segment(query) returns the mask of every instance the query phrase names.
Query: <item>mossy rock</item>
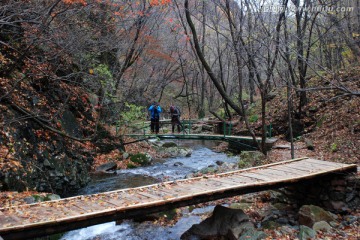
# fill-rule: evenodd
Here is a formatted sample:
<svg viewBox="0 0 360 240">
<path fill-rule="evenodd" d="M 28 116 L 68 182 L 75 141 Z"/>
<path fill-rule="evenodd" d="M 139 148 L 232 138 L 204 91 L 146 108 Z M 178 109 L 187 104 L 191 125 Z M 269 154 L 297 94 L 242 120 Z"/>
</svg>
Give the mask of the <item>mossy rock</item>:
<svg viewBox="0 0 360 240">
<path fill-rule="evenodd" d="M 262 153 L 258 151 L 242 151 L 240 155 L 240 159 L 238 163 L 239 168 L 245 168 L 257 166 L 262 164 L 262 162 L 265 158 L 265 155 Z"/>
<path fill-rule="evenodd" d="M 173 147 L 177 147 L 177 144 L 173 142 L 165 142 L 162 146 L 162 147 L 167 148 Z"/>
<path fill-rule="evenodd" d="M 55 194 L 48 194 L 44 196 L 35 194 L 33 195 L 32 196 L 33 200 L 34 198 L 34 202 L 42 202 L 47 201 L 58 200 L 62 198 L 59 195 Z"/>
<path fill-rule="evenodd" d="M 315 222 L 324 221 L 329 222 L 334 221 L 334 219 L 330 212 L 326 211 L 323 209 L 317 206 L 311 205 L 305 205 L 300 208 L 298 215 L 299 213 L 299 223 L 300 225 L 304 225 L 310 227 L 312 227 Z"/>
<path fill-rule="evenodd" d="M 130 163 L 127 164 L 127 168 L 130 169 L 131 169 L 137 168 L 137 166 L 130 162 Z"/>
<path fill-rule="evenodd" d="M 217 172 L 216 171 L 216 169 L 212 167 L 207 167 L 205 168 L 200 170 L 200 173 L 205 174 L 209 174 Z"/>
<path fill-rule="evenodd" d="M 141 153 L 136 153 L 138 154 L 131 155 L 130 158 L 131 162 L 136 163 L 142 166 L 145 166 L 150 164 L 151 160 L 148 155 Z"/>
<path fill-rule="evenodd" d="M 269 229 L 269 230 L 273 229 L 277 229 L 277 228 L 281 227 L 281 224 L 276 222 L 277 221 L 267 220 L 269 221 L 262 222 L 262 227 L 265 229 Z"/>
<path fill-rule="evenodd" d="M 247 210 L 251 209 L 252 205 L 251 203 L 241 202 L 237 202 L 239 203 L 232 203 L 229 207 L 233 209 L 241 209 L 245 211 L 246 210 Z"/>
</svg>

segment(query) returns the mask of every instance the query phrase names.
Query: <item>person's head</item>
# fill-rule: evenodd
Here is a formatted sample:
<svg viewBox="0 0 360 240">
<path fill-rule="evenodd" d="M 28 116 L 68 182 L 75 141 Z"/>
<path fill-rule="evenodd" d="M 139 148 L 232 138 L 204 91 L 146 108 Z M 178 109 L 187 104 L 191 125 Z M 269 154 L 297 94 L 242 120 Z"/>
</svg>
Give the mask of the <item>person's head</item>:
<svg viewBox="0 0 360 240">
<path fill-rule="evenodd" d="M 172 104 L 170 107 L 170 111 L 172 112 L 176 109 L 175 108 Z"/>
</svg>

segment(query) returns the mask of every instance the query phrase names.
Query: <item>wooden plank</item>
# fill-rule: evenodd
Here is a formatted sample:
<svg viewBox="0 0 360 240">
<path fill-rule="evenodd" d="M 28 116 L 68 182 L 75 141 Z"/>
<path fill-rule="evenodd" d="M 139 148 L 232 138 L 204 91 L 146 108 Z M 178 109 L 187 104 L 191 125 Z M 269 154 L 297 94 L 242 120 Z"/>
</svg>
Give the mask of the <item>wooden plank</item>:
<svg viewBox="0 0 360 240">
<path fill-rule="evenodd" d="M 316 163 L 314 163 L 308 162 L 304 160 L 305 161 L 297 162 L 290 164 L 288 165 L 295 166 L 299 166 L 306 167 L 310 168 L 310 169 L 315 167 L 318 168 L 323 168 L 325 167 L 326 168 L 330 166 L 323 165 Z"/>
<path fill-rule="evenodd" d="M 207 190 L 206 187 L 198 184 L 202 181 L 196 180 L 198 181 L 190 180 L 187 182 L 183 182 L 178 185 L 178 187 L 172 189 L 168 189 L 171 190 L 176 191 L 177 189 L 177 192 L 183 194 L 181 193 L 187 194 L 192 193 L 203 192 Z"/>
<path fill-rule="evenodd" d="M 261 171 L 261 174 L 271 176 L 276 176 L 283 179 L 286 178 L 291 178 L 297 176 L 302 176 L 302 174 L 298 172 L 291 173 L 291 174 L 278 169 L 263 169 L 265 170 Z"/>
<path fill-rule="evenodd" d="M 113 204 L 118 205 L 122 206 L 120 207 L 128 206 L 136 204 L 140 202 L 135 196 L 123 193 L 122 191 L 121 193 L 113 195 L 113 197 L 106 200 Z"/>
<path fill-rule="evenodd" d="M 233 181 L 229 180 L 224 177 L 220 177 L 216 178 L 212 178 L 212 181 L 217 181 L 222 183 L 225 185 L 222 187 L 230 187 L 236 185 Z"/>
<path fill-rule="evenodd" d="M 232 175 L 228 177 L 227 178 L 232 181 L 237 182 L 239 184 L 246 185 L 254 183 L 254 180 L 256 180 L 252 177 L 246 176 L 242 174 L 244 173 L 248 173 L 246 172 L 239 172 L 239 173 Z"/>
<path fill-rule="evenodd" d="M 206 187 L 217 188 L 221 188 L 225 187 L 229 185 L 230 184 L 224 181 L 218 181 L 219 178 L 210 177 L 205 180 L 200 182 L 200 184 L 204 185 Z"/>
<path fill-rule="evenodd" d="M 171 188 L 163 188 L 159 190 L 167 193 L 167 195 L 171 194 L 174 196 L 191 195 L 196 194 L 200 192 L 204 192 L 207 190 L 207 186 L 200 185 L 201 181 L 202 180 L 188 180 L 190 181 L 186 181 L 180 182 L 175 186 Z"/>
<path fill-rule="evenodd" d="M 27 206 L 29 205 L 21 205 L 15 209 L 15 212 L 11 213 L 11 217 L 20 221 L 24 224 L 25 223 L 37 221 L 39 221 L 40 216 L 36 214 L 31 214 L 34 212 Z"/>
<path fill-rule="evenodd" d="M 187 195 L 189 191 L 186 189 L 182 189 L 182 190 L 180 194 L 175 191 L 173 190 L 175 189 L 162 188 L 158 188 L 160 189 L 157 189 L 156 193 L 158 196 L 159 197 L 158 201 L 164 201 L 164 199 L 176 198 L 180 196 Z M 154 201 L 156 201 L 155 199 Z"/>
<path fill-rule="evenodd" d="M 253 183 L 253 179 L 252 179 L 248 177 L 243 177 L 239 175 L 232 175 L 234 176 L 227 177 L 227 179 L 234 182 L 235 184 L 246 185 Z"/>
<path fill-rule="evenodd" d="M 113 204 L 116 208 L 120 208 L 125 207 L 125 202 L 120 200 L 114 199 L 107 199 L 106 201 L 109 203 Z"/>
<path fill-rule="evenodd" d="M 287 164 L 289 165 L 285 165 L 281 166 L 284 167 L 300 171 L 304 171 L 308 173 L 313 172 L 314 170 L 318 171 L 319 169 L 320 168 L 313 166 L 315 167 L 306 167 L 299 165 L 291 164 Z"/>
<path fill-rule="evenodd" d="M 182 196 L 192 194 L 192 192 L 187 189 L 188 185 L 189 184 L 182 183 L 170 188 L 165 188 L 157 189 L 158 193 L 162 196 L 160 197 L 164 197 L 164 195 L 168 196 L 170 195 L 177 198 Z"/>
<path fill-rule="evenodd" d="M 308 174 L 308 171 L 306 170 L 301 170 L 295 169 L 290 167 L 290 168 L 287 166 L 275 166 L 267 168 L 273 170 L 281 171 L 291 174 L 298 175 L 296 174 L 304 175 Z"/>
<path fill-rule="evenodd" d="M 0 226 L 0 230 L 2 228 L 6 228 L 11 227 L 24 225 L 23 224 L 24 221 L 23 221 L 15 216 L 11 215 L 6 215 L 1 218 Z"/>
<path fill-rule="evenodd" d="M 291 178 L 290 176 L 285 174 L 286 175 L 282 174 L 277 174 L 273 172 L 266 172 L 262 171 L 261 174 L 262 175 L 266 176 L 267 177 L 274 179 L 272 180 L 277 179 L 287 179 Z"/>
<path fill-rule="evenodd" d="M 145 197 L 136 193 L 135 191 L 134 193 L 130 194 L 125 194 L 124 193 L 123 198 L 129 201 L 132 205 L 144 203 L 148 202 L 148 199 Z"/>
<path fill-rule="evenodd" d="M 11 223 L 16 224 L 20 224 L 24 221 L 23 220 L 17 217 L 13 214 L 5 214 L 1 217 L 2 221 L 1 220 L 0 224 L 4 224 L 4 223 L 6 224 Z"/>
<path fill-rule="evenodd" d="M 125 200 L 126 204 L 132 205 L 137 204 L 141 202 L 143 202 L 146 200 L 143 197 L 134 195 L 133 193 L 123 192 L 123 194 L 122 192 L 120 196 L 119 194 L 119 199 Z"/>
<path fill-rule="evenodd" d="M 94 212 L 103 211 L 107 209 L 111 209 L 115 207 L 112 204 L 111 207 L 103 206 L 95 202 L 89 202 L 91 201 L 85 203 L 81 203 L 81 205 L 76 204 L 76 206 L 82 209 L 84 209 L 84 212 L 82 213 L 90 213 Z M 110 205 L 109 203 L 108 205 Z"/>
<path fill-rule="evenodd" d="M 309 171 L 310 173 L 313 172 L 328 170 L 333 170 L 333 168 L 328 168 L 330 167 L 323 166 L 316 164 L 309 164 L 299 163 L 295 163 L 290 165 L 288 165 L 295 169 L 301 169 Z"/>
<path fill-rule="evenodd" d="M 96 207 L 98 207 L 98 209 L 97 210 L 112 209 L 116 207 L 112 204 L 104 200 L 98 200 L 96 201 L 88 202 L 92 205 Z"/>
<path fill-rule="evenodd" d="M 208 188 L 208 193 L 209 191 L 211 192 L 222 191 L 225 189 L 238 188 L 244 186 L 246 186 L 246 184 L 250 184 L 250 181 L 254 183 L 254 179 L 247 177 L 241 177 L 234 175 L 231 176 L 233 177 L 221 177 L 213 178 L 209 178 L 201 184 L 205 184 Z"/>
<path fill-rule="evenodd" d="M 225 188 L 229 186 L 229 184 L 219 181 L 216 180 L 212 178 L 211 179 L 207 179 L 207 181 L 200 182 L 199 185 L 203 186 L 207 190 L 203 192 L 215 191 L 219 189 Z"/>
<path fill-rule="evenodd" d="M 212 176 L 202 181 L 202 183 L 204 186 L 204 187 L 208 189 L 210 186 L 211 190 L 217 189 L 220 189 L 231 186 L 234 186 L 235 184 L 234 182 L 228 179 L 226 178 L 228 177 Z"/>
<path fill-rule="evenodd" d="M 260 166 L 243 169 L 232 171 L 224 173 L 216 174 L 219 176 L 226 176 L 234 174 L 240 174 L 243 172 L 255 171 L 264 169 L 275 166 L 282 166 L 290 164 L 290 163 L 302 161 L 303 160 L 308 158 L 297 158 L 299 159 L 294 159 L 285 161 L 268 164 Z"/>
<path fill-rule="evenodd" d="M 167 189 L 162 189 L 160 193 L 159 191 L 160 198 L 161 196 L 161 200 L 172 198 L 177 198 L 188 194 L 188 192 L 183 192 L 180 194 L 177 193 Z"/>
<path fill-rule="evenodd" d="M 138 191 L 137 194 L 144 196 L 151 200 L 157 200 L 161 199 L 161 197 L 157 195 L 154 195 L 144 191 Z"/>
<path fill-rule="evenodd" d="M 207 187 L 196 184 L 190 183 L 187 184 L 183 184 L 182 187 L 183 193 L 187 194 L 191 194 L 201 192 L 205 192 Z M 166 189 L 172 192 L 174 192 L 174 190 L 170 189 Z"/>
<path fill-rule="evenodd" d="M 305 162 L 314 163 L 320 165 L 324 165 L 330 167 L 338 168 L 342 168 L 348 166 L 347 164 L 338 163 L 326 161 L 316 160 L 317 159 L 308 158 L 310 159 L 305 159 L 307 160 L 303 162 Z"/>
<path fill-rule="evenodd" d="M 71 216 L 77 216 L 81 215 L 84 210 L 74 205 L 69 206 L 65 206 L 65 205 L 60 204 L 55 207 L 49 207 L 45 209 L 44 210 L 44 216 L 50 216 L 46 218 L 51 219 L 55 220 L 59 218 L 65 218 Z M 42 212 L 38 210 L 37 212 L 41 214 Z M 44 221 L 45 217 L 41 220 Z"/>
<path fill-rule="evenodd" d="M 57 207 L 47 207 L 43 206 L 42 208 L 40 207 L 36 209 L 36 215 L 40 217 L 39 218 L 37 222 L 41 222 L 50 220 L 54 220 L 57 218 L 64 217 L 69 215 L 76 216 L 80 214 L 79 210 L 75 212 L 73 211 L 69 208 L 65 207 L 62 205 L 61 205 Z"/>
<path fill-rule="evenodd" d="M 252 178 L 258 182 L 262 182 L 271 181 L 274 179 L 264 176 L 263 176 L 257 173 L 245 172 L 243 173 L 241 173 L 240 176 L 246 176 Z"/>
<path fill-rule="evenodd" d="M 171 188 L 162 187 L 154 188 L 152 187 L 150 191 L 157 193 L 155 194 L 162 198 L 164 193 L 162 193 L 160 192 L 165 192 L 165 194 L 168 194 L 181 195 L 187 192 L 181 187 L 183 186 L 174 186 L 174 187 L 170 189 Z"/>
</svg>

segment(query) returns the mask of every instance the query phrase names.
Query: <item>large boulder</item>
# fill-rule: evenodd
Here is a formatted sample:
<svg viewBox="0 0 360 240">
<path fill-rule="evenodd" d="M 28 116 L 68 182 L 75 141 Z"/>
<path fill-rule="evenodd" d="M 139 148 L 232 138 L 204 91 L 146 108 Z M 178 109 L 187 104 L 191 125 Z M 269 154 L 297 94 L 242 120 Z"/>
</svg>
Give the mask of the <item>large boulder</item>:
<svg viewBox="0 0 360 240">
<path fill-rule="evenodd" d="M 331 213 L 317 206 L 311 205 L 305 205 L 300 208 L 298 215 L 299 215 L 299 224 L 307 226 L 311 228 L 313 227 L 314 223 L 321 221 L 323 221 L 330 222 L 335 220 Z"/>
<path fill-rule="evenodd" d="M 115 162 L 110 162 L 103 164 L 97 167 L 96 170 L 98 172 L 104 172 L 115 171 L 117 168 L 117 163 Z"/>
<path fill-rule="evenodd" d="M 301 225 L 300 227 L 299 234 L 298 236 L 299 240 L 303 240 L 314 239 L 316 235 L 316 232 L 312 229 L 306 226 Z"/>
<path fill-rule="evenodd" d="M 166 148 L 173 147 L 177 147 L 177 144 L 173 142 L 167 142 L 163 143 L 162 147 Z"/>
<path fill-rule="evenodd" d="M 258 151 L 242 151 L 240 155 L 240 159 L 238 163 L 240 169 L 241 168 L 247 168 L 255 166 L 261 165 L 262 161 L 265 159 L 265 155 L 262 153 Z"/>
<path fill-rule="evenodd" d="M 173 157 L 190 157 L 192 153 L 192 149 L 183 147 L 170 147 L 166 148 L 160 149 L 160 153 L 162 153 L 166 155 L 164 156 Z"/>
<path fill-rule="evenodd" d="M 223 238 L 228 239 L 261 239 L 265 237 L 264 233 L 255 230 L 253 223 L 250 222 L 249 217 L 245 214 L 243 210 L 239 209 L 233 209 L 225 207 L 219 205 L 215 207 L 215 208 L 212 216 L 206 219 L 199 224 L 194 225 L 180 237 L 184 240 L 197 239 L 219 239 Z"/>
<path fill-rule="evenodd" d="M 74 112 L 68 111 L 70 110 L 65 110 L 62 116 L 61 120 L 61 124 L 66 133 L 72 136 L 80 138 L 84 136 L 82 136 L 81 128 L 73 113 Z"/>
<path fill-rule="evenodd" d="M 328 223 L 325 221 L 322 221 L 314 223 L 313 228 L 313 230 L 317 232 L 317 231 L 328 232 L 332 229 L 332 228 L 329 223 Z"/>
<path fill-rule="evenodd" d="M 151 164 L 153 160 L 152 156 L 150 154 L 146 153 L 138 153 L 130 156 L 130 160 L 134 163 L 136 163 L 140 165 L 141 166 L 146 166 Z"/>
</svg>

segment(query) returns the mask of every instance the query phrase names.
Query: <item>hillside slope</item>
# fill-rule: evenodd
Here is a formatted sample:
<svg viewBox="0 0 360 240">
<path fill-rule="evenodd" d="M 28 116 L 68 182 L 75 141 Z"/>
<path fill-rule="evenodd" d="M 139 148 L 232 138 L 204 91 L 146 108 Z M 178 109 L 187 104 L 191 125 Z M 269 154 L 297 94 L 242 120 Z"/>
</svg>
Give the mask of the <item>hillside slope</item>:
<svg viewBox="0 0 360 240">
<path fill-rule="evenodd" d="M 295 132 L 294 136 L 295 140 L 295 151 L 296 157 L 306 156 L 310 156 L 330 161 L 348 163 L 355 163 L 360 164 L 360 96 L 348 95 L 343 91 L 335 88 L 331 90 L 319 90 L 308 92 L 308 105 L 303 109 L 303 113 L 301 117 L 294 114 L 293 125 Z M 288 123 L 287 120 L 287 109 L 286 90 L 284 89 L 276 94 L 276 97 L 267 104 L 269 117 L 268 122 L 273 124 L 273 131 L 281 140 L 276 144 L 290 144 L 287 140 Z M 358 91 L 360 88 L 360 68 L 355 68 L 345 73 L 341 73 L 335 78 L 340 81 L 333 82 L 317 77 L 312 78 L 308 83 L 310 88 L 319 88 L 318 86 L 329 87 L 340 86 L 345 89 Z M 290 150 L 275 150 L 270 153 L 269 158 L 279 157 L 290 158 Z M 312 150 L 307 149 L 305 141 L 314 145 Z M 276 157 L 277 153 L 286 155 Z M 298 103 L 295 98 L 294 107 Z"/>
</svg>

